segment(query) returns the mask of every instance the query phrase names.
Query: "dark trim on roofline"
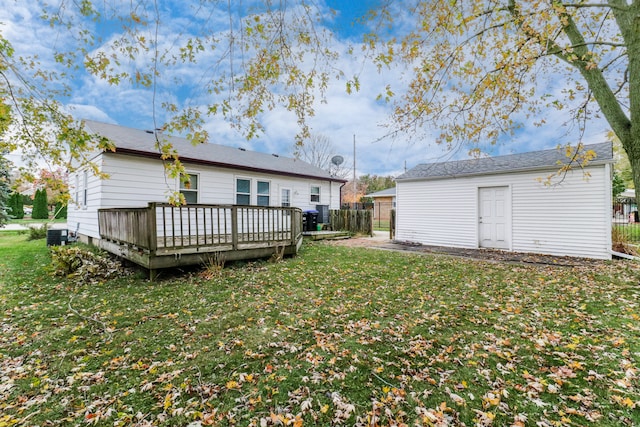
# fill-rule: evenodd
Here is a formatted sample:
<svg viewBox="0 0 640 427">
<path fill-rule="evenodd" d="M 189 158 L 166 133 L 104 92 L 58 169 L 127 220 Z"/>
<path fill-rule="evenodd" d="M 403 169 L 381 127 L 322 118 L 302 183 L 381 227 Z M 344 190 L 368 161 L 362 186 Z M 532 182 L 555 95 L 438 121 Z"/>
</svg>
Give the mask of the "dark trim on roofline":
<svg viewBox="0 0 640 427">
<path fill-rule="evenodd" d="M 326 181 L 346 183 L 348 180 L 328 177 L 321 177 L 310 175 L 299 174 L 245 166 L 231 164 L 219 162 L 214 162 L 200 159 L 196 159 L 179 156 L 180 162 L 197 164 L 207 166 L 211 166 L 254 172 L 267 173 L 276 175 L 293 177 Z M 115 154 L 130 155 L 139 157 L 143 157 L 155 160 L 161 160 L 160 154 L 137 150 L 128 149 L 126 148 L 116 147 L 115 152 L 111 151 L 104 151 L 103 154 Z"/>
<path fill-rule="evenodd" d="M 424 181 L 428 181 L 450 179 L 456 179 L 482 176 L 499 175 L 514 173 L 519 173 L 559 169 L 559 165 L 547 165 L 545 166 L 539 166 L 533 167 L 512 169 L 501 171 L 496 171 L 480 172 L 465 174 L 457 174 L 422 177 L 418 177 L 404 178 L 400 179 L 396 178 L 396 182 Z M 593 160 L 583 167 L 587 168 L 591 166 L 599 166 L 616 163 L 614 159 L 608 159 L 599 161 Z M 577 169 L 571 169 L 572 171 Z"/>
</svg>

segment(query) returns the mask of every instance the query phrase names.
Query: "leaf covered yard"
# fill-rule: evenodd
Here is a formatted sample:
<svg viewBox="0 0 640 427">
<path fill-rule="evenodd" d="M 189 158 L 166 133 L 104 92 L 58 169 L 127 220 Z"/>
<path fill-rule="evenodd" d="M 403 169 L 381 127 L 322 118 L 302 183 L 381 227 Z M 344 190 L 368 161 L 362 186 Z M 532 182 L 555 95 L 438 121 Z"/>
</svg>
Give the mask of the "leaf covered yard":
<svg viewBox="0 0 640 427">
<path fill-rule="evenodd" d="M 598 263 L 581 267 L 529 266 L 307 243 L 299 256 L 276 263 L 262 262 L 229 266 L 210 280 L 195 272 L 150 283 L 133 276 L 87 286 L 47 277 L 49 254 L 42 241 L 26 242 L 23 236 L 0 234 L 1 331 L 0 338 L 0 426 L 23 425 L 191 425 L 293 426 L 316 425 L 374 426 L 453 425 L 481 426 L 632 425 L 640 424 L 640 269 L 635 263 Z"/>
</svg>

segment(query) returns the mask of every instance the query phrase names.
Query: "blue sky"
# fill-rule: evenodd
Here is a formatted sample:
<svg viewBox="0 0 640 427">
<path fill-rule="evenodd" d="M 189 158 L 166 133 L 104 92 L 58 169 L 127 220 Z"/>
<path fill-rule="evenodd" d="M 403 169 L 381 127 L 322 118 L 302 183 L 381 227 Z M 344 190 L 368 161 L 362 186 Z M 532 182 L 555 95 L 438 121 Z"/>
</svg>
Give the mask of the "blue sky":
<svg viewBox="0 0 640 427">
<path fill-rule="evenodd" d="M 335 153 L 343 156 L 348 164 L 353 164 L 353 140 L 355 135 L 357 147 L 357 173 L 395 176 L 419 163 L 442 161 L 465 156 L 465 151 L 448 152 L 434 143 L 430 137 L 409 143 L 403 135 L 392 138 L 383 138 L 389 131 L 382 126 L 388 122 L 392 107 L 376 101 L 376 97 L 385 84 L 394 83 L 397 92 L 403 88 L 403 70 L 398 66 L 380 73 L 364 59 L 345 54 L 349 45 L 357 44 L 365 29 L 354 22 L 370 8 L 377 6 L 378 1 L 353 1 L 325 0 L 324 6 L 335 9 L 337 13 L 334 19 L 327 18 L 323 25 L 335 33 L 333 49 L 342 54 L 335 66 L 344 71 L 346 76 L 358 75 L 362 83 L 360 91 L 350 95 L 345 92 L 345 80 L 337 81 L 328 88 L 327 103 L 316 105 L 316 116 L 310 120 L 312 132 L 329 137 L 335 148 Z M 81 72 L 70 81 L 74 90 L 70 97 L 63 100 L 77 118 L 86 118 L 143 129 L 153 128 L 152 101 L 153 93 L 150 89 L 128 84 L 114 86 Z M 13 45 L 19 55 L 39 55 L 45 67 L 59 67 L 50 59 L 54 50 L 72 47 L 74 42 L 67 31 L 50 27 L 38 17 L 40 0 L 5 0 L 0 13 L 0 31 Z M 266 130 L 258 139 L 248 141 L 218 117 L 208 118 L 205 127 L 209 132 L 212 142 L 283 155 L 292 155 L 294 138 L 296 131 L 295 118 L 281 107 L 264 113 L 262 120 Z M 214 54 L 195 66 L 175 66 L 159 84 L 155 95 L 158 103 L 168 101 L 183 105 L 200 105 L 205 101 L 206 95 L 198 83 L 216 73 Z M 565 123 L 569 118 L 557 113 L 550 116 L 545 126 L 540 128 L 532 126 L 533 119 L 522 119 L 523 128 L 513 138 L 505 136 L 503 143 L 486 150 L 494 155 L 551 148 L 568 142 Z M 165 19 L 162 26 L 159 41 L 168 44 L 199 29 L 207 30 L 228 25 L 228 16 L 223 10 L 207 15 L 207 20 L 199 20 L 195 26 L 181 3 L 161 3 Z M 602 142 L 605 137 L 606 125 L 599 122 L 587 129 L 590 133 L 583 137 L 584 142 Z M 106 38 L 117 36 L 118 26 L 101 27 L 112 32 L 102 34 Z M 139 57 L 131 66 L 145 66 L 150 58 Z M 560 80 L 550 75 L 547 83 L 551 89 Z M 242 2 L 247 9 L 251 9 L 252 0 Z M 167 12 L 166 4 L 171 5 L 171 13 Z"/>
</svg>

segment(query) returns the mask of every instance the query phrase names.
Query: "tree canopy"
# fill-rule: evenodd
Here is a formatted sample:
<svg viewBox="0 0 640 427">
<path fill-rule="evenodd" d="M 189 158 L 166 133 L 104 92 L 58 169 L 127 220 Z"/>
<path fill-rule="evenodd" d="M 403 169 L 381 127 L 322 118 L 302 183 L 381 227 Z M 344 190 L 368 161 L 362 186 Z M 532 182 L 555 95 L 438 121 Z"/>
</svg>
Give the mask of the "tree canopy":
<svg viewBox="0 0 640 427">
<path fill-rule="evenodd" d="M 374 17 L 392 25 L 399 24 L 398 15 L 413 16 L 403 36 L 386 40 L 376 33 L 370 35 L 369 44 L 376 52 L 375 60 L 381 68 L 400 60 L 411 68 L 411 82 L 407 91 L 395 96 L 394 129 L 417 133 L 431 125 L 440 131 L 439 141 L 449 146 L 468 145 L 473 149 L 485 142 L 496 142 L 515 131 L 524 121 L 533 120 L 542 125 L 555 111 L 570 110 L 573 121 L 569 124 L 575 129 L 573 144 L 581 142 L 581 135 L 595 117 L 602 115 L 621 142 L 630 159 L 637 189 L 640 178 L 640 123 L 636 112 L 640 110 L 640 1 L 610 0 L 599 2 L 570 2 L 539 0 L 480 0 L 471 2 L 431 1 L 392 2 L 386 7 L 372 12 Z M 549 76 L 565 77 L 556 82 L 549 82 Z M 389 87 L 387 93 L 393 94 L 393 88 Z"/>
<path fill-rule="evenodd" d="M 311 137 L 309 122 L 332 80 L 340 80 L 348 93 L 360 89 L 359 75 L 347 76 L 336 65 L 337 54 L 332 33 L 322 24 L 331 11 L 321 2 L 298 1 L 285 3 L 268 0 L 252 4 L 199 0 L 176 3 L 134 1 L 129 3 L 61 0 L 55 6 L 39 2 L 43 17 L 70 42 L 54 53 L 56 63 L 67 67 L 60 71 L 45 69 L 37 58 L 24 58 L 14 52 L 9 42 L 0 36 L 0 121 L 13 120 L 16 138 L 1 140 L 5 149 L 20 148 L 34 159 L 44 157 L 63 167 L 86 163 L 91 150 L 111 148 L 108 141 L 96 140 L 83 133 L 61 102 L 71 88 L 65 83 L 82 72 L 105 84 L 149 87 L 153 92 L 153 111 L 165 111 L 155 127 L 187 135 L 195 144 L 208 139 L 201 124 L 214 117 L 223 117 L 252 139 L 263 129 L 262 115 L 279 104 L 296 116 L 299 144 Z M 369 29 L 363 41 L 351 41 L 351 54 L 368 53 L 380 70 L 401 64 L 407 67 L 406 81 L 380 90 L 379 100 L 394 105 L 389 131 L 418 139 L 436 128 L 439 142 L 451 149 L 466 147 L 473 152 L 485 144 L 508 140 L 526 121 L 542 126 L 555 111 L 570 112 L 566 140 L 581 144 L 583 133 L 596 117 L 604 117 L 628 154 L 636 188 L 640 190 L 640 126 L 636 112 L 640 110 L 640 0 L 607 0 L 599 3 L 532 0 L 480 0 L 471 2 L 440 0 L 386 1 L 371 11 L 363 24 Z M 197 102 L 180 105 L 170 97 L 171 90 L 179 92 L 186 77 L 177 75 L 176 66 L 185 63 L 208 71 L 199 75 L 201 92 Z M 177 153 L 160 138 L 157 144 L 173 177 L 182 172 Z M 175 30 L 168 40 L 160 30 L 176 7 L 184 13 L 183 30 Z M 589 152 L 575 158 L 579 166 L 593 157 Z M 225 32 L 219 29 L 220 22 L 228 22 Z"/>
<path fill-rule="evenodd" d="M 364 174 L 359 177 L 359 181 L 363 187 L 363 191 L 367 194 L 375 193 L 376 192 L 395 187 L 396 184 L 393 176 L 383 176 Z"/>
</svg>

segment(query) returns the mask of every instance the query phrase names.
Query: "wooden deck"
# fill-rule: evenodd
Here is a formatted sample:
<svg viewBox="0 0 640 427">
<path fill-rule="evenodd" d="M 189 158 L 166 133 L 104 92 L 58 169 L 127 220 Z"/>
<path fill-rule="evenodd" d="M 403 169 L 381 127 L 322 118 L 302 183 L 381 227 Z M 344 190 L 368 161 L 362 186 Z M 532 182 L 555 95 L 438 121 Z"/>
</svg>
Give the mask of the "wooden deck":
<svg viewBox="0 0 640 427">
<path fill-rule="evenodd" d="M 279 252 L 288 255 L 296 254 L 302 242 L 302 212 L 299 208 L 222 205 L 192 205 L 176 207 L 167 204 L 151 203 L 145 208 L 122 208 L 100 209 L 98 213 L 101 240 L 98 245 L 108 251 L 149 269 L 152 280 L 158 269 L 203 263 L 212 254 L 222 255 L 226 261 L 267 257 Z"/>
</svg>

